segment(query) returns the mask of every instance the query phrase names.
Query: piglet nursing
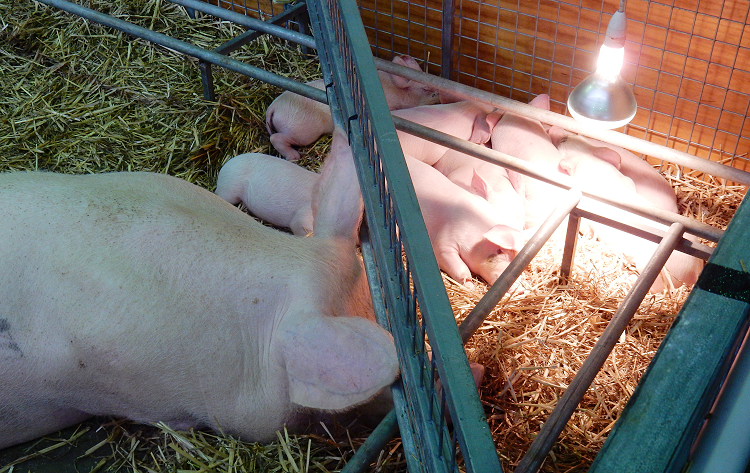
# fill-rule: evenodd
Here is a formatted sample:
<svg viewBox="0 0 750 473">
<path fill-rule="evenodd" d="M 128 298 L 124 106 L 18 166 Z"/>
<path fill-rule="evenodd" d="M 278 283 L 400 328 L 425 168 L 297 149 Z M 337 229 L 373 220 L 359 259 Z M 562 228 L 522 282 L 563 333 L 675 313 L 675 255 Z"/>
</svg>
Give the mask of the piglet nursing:
<svg viewBox="0 0 750 473">
<path fill-rule="evenodd" d="M 365 278 L 352 239 L 298 238 L 261 225 L 215 195 L 177 178 L 147 173 L 119 173 L 79 176 L 44 173 L 10 173 L 0 175 L 0 314 L 0 448 L 42 436 L 97 414 L 119 416 L 146 423 L 163 421 L 177 428 L 209 427 L 250 440 L 269 441 L 286 423 L 292 430 L 302 425 L 314 410 L 339 411 L 367 401 L 396 378 L 398 367 L 393 338 L 374 322 Z"/>
<path fill-rule="evenodd" d="M 501 220 L 488 201 L 457 186 L 432 166 L 406 155 L 406 161 L 418 201 L 439 267 L 455 280 L 468 287 L 474 287 L 470 277 L 472 272 L 480 276 L 489 284 L 494 283 L 523 245 L 521 232 L 502 223 Z"/>
<path fill-rule="evenodd" d="M 402 110 L 394 111 L 393 115 L 476 144 L 484 144 L 489 141 L 493 128 L 503 114 L 490 105 L 472 101 L 462 101 L 447 104 L 427 105 Z M 408 155 L 432 166 L 448 151 L 447 147 L 418 137 L 402 131 L 397 131 L 399 139 L 404 154 Z"/>
<path fill-rule="evenodd" d="M 505 168 L 460 152 L 450 148 L 433 166 L 454 183 L 460 187 L 487 200 L 494 209 L 501 222 L 509 227 L 519 230 L 523 230 L 525 225 L 525 204 L 523 199 L 511 183 L 508 172 Z"/>
<path fill-rule="evenodd" d="M 301 156 L 294 146 L 307 146 L 324 134 L 332 133 L 334 126 L 329 106 L 286 90 L 271 103 L 266 113 L 266 127 L 270 135 L 270 140 L 275 149 L 287 160 L 296 161 Z M 413 107 L 421 105 L 439 103 L 439 94 L 437 90 L 424 84 L 382 71 L 378 72 L 389 109 L 393 110 Z M 392 60 L 396 64 L 422 71 L 417 62 L 411 56 L 397 56 Z M 322 79 L 306 84 L 322 90 L 326 87 Z"/>
</svg>

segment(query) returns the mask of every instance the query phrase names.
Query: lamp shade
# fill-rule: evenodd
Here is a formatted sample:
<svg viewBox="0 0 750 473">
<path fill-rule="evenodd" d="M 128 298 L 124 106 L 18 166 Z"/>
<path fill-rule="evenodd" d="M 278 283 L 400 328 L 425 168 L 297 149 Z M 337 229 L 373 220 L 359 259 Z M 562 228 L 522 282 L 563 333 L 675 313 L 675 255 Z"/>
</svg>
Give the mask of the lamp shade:
<svg viewBox="0 0 750 473">
<path fill-rule="evenodd" d="M 568 98 L 568 111 L 576 120 L 603 128 L 617 128 L 625 125 L 634 117 L 637 110 L 637 105 L 635 97 L 630 87 L 621 76 L 606 76 L 597 72 L 584 79 L 572 92 Z"/>
</svg>

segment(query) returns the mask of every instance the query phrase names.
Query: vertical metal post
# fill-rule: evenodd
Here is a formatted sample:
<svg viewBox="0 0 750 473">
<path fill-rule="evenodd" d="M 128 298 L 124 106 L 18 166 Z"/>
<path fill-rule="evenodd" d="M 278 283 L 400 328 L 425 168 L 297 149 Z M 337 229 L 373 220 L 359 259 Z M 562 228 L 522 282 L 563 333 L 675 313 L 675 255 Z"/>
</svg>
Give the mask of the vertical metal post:
<svg viewBox="0 0 750 473">
<path fill-rule="evenodd" d="M 566 237 L 564 245 L 560 273 L 560 278 L 561 282 L 567 282 L 572 271 L 573 262 L 578 240 L 578 235 L 581 217 L 574 212 L 572 212 L 569 217 L 566 233 Z"/>
<path fill-rule="evenodd" d="M 199 60 L 199 68 L 201 75 L 202 88 L 204 97 L 207 101 L 215 102 L 215 91 L 212 73 L 212 64 L 203 60 Z"/>
<path fill-rule="evenodd" d="M 443 0 L 442 15 L 442 33 L 441 56 L 441 78 L 451 79 L 453 70 L 452 55 L 454 44 L 454 15 L 455 5 L 454 0 Z"/>
</svg>

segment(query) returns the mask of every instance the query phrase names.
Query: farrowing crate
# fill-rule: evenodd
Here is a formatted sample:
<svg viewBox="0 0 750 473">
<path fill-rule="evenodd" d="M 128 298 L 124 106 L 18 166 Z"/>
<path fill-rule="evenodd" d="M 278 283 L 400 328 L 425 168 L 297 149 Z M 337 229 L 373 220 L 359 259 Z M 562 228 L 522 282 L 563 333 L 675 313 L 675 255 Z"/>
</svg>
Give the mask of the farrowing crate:
<svg viewBox="0 0 750 473">
<path fill-rule="evenodd" d="M 399 180 L 405 173 L 387 116 L 377 82 L 373 85 L 374 69 L 368 61 L 362 33 L 355 9 L 348 2 L 310 5 L 317 39 L 326 38 L 325 44 L 335 44 L 342 49 L 320 51 L 325 79 L 339 85 L 331 88 L 327 97 L 283 78 L 273 77 L 231 61 L 168 41 L 164 45 L 200 58 L 206 63 L 218 64 L 267 81 L 321 101 L 329 100 L 339 116 L 339 123 L 346 125 L 359 162 L 360 179 L 367 204 L 367 217 L 372 237 L 372 246 L 364 245 L 369 274 L 378 274 L 374 295 L 383 286 L 381 314 L 386 313 L 399 345 L 404 378 L 403 387 L 396 387 L 397 415 L 406 451 L 410 456 L 409 470 L 439 471 L 456 469 L 456 442 L 469 471 L 498 471 L 497 457 L 487 440 L 486 427 L 477 414 L 478 403 L 468 373 L 466 360 L 460 348 L 460 340 L 471 335 L 471 328 L 463 328 L 459 338 L 443 293 L 434 289 L 442 284 L 432 255 L 424 250 L 429 247 L 410 186 Z M 645 143 L 612 133 L 603 133 L 598 137 L 650 155 L 656 154 L 683 161 L 688 168 L 701 170 L 704 164 L 689 160 L 682 154 L 655 148 Z M 464 143 L 451 142 L 448 138 L 437 135 L 430 139 L 447 140 L 450 145 L 481 157 L 523 170 L 512 158 L 487 154 Z M 467 96 L 492 103 L 507 109 L 534 116 L 535 112 L 495 96 L 487 96 L 472 90 L 458 88 Z M 520 257 L 517 264 L 501 280 L 496 292 L 503 294 L 526 258 Z M 545 122 L 575 128 L 569 120 L 554 114 L 542 114 L 539 118 Z M 433 382 L 436 371 L 444 385 L 445 399 L 437 399 Z M 736 331 L 726 334 L 732 341 L 721 358 L 722 363 L 728 359 L 735 339 L 743 327 L 740 323 Z M 457 423 L 452 435 L 443 422 L 446 407 Z M 537 449 L 539 453 L 524 467 L 534 470 L 533 465 L 546 455 L 545 449 Z M 430 341 L 434 356 L 431 362 L 425 356 L 425 338 Z M 747 176 L 730 172 L 726 178 L 744 182 Z M 525 249 L 525 254 L 533 256 L 533 246 L 544 240 L 541 236 Z M 145 32 L 133 32 L 156 42 L 164 40 Z M 430 133 L 403 123 L 396 124 L 417 133 Z M 725 170 L 709 166 L 707 172 L 721 176 Z M 417 301 L 422 311 L 424 325 L 416 317 Z M 315 46 L 307 38 L 293 37 L 306 46 Z M 721 370 L 716 370 L 709 381 L 716 382 L 721 378 Z M 552 229 L 556 220 L 568 212 L 564 210 L 547 225 Z M 440 88 L 455 87 L 447 83 L 435 81 Z M 65 2 L 49 1 L 65 10 Z M 406 265 L 401 260 L 401 247 L 406 253 Z M 390 290 L 384 281 L 396 281 Z M 409 327 L 400 336 L 398 327 Z M 571 207 L 577 203 L 577 196 L 572 196 Z M 414 292 L 403 290 L 414 284 Z M 107 24 L 107 18 L 94 19 Z M 561 181 L 563 188 L 570 185 Z M 707 235 L 717 240 L 716 234 Z"/>
</svg>

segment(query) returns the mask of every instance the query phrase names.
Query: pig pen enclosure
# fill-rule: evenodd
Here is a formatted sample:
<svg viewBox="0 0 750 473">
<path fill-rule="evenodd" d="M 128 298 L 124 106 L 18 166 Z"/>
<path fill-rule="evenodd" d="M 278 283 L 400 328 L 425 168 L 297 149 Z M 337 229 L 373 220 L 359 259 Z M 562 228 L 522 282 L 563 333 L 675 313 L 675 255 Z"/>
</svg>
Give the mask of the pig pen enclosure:
<svg viewBox="0 0 750 473">
<path fill-rule="evenodd" d="M 415 328 L 413 345 L 401 345 L 404 386 L 395 392 L 400 436 L 383 447 L 376 444 L 390 437 L 377 429 L 371 448 L 360 431 L 330 431 L 304 436 L 280 434 L 278 444 L 256 445 L 201 432 L 180 433 L 163 426 L 148 428 L 117 420 L 88 423 L 42 443 L 0 453 L 0 471 L 38 471 L 47 463 L 54 472 L 66 461 L 82 470 L 131 469 L 139 471 L 331 471 L 343 468 L 357 451 L 373 451 L 363 462 L 373 471 L 493 470 L 497 457 L 505 470 L 532 468 L 521 462 L 563 398 L 637 278 L 625 260 L 591 238 L 579 237 L 572 276 L 563 283 L 558 276 L 564 253 L 560 245 L 546 244 L 523 271 L 520 282 L 524 290 L 489 305 L 487 317 L 466 344 L 467 357 L 487 367 L 479 398 L 466 387 L 467 360 L 455 360 L 455 344 L 464 333 L 455 329 L 472 311 L 505 292 L 478 284 L 473 292 L 437 274 L 435 263 L 423 269 L 419 260 L 428 246 L 397 195 L 405 195 L 393 163 L 375 167 L 391 171 L 387 190 L 397 203 L 378 207 L 380 196 L 371 196 L 367 210 L 374 250 L 398 255 L 386 269 L 368 267 L 368 274 L 400 270 L 402 240 L 413 277 L 396 272 L 401 287 L 416 286 L 416 295 L 383 294 L 379 298 L 398 302 L 388 312 L 412 313 L 418 300 L 422 313 L 436 312 L 434 326 L 405 319 L 400 324 Z M 253 150 L 273 154 L 263 122 L 265 109 L 283 88 L 220 66 L 210 71 L 215 93 L 205 93 L 200 76 L 207 66 L 173 45 L 159 47 L 39 3 L 21 0 L 0 4 L 0 44 L 3 87 L 0 144 L 2 171 L 37 169 L 74 173 L 143 170 L 171 173 L 213 191 L 219 167 L 232 156 Z M 375 132 L 352 131 L 352 144 L 370 159 L 393 144 L 368 142 L 381 131 L 383 107 L 370 103 L 372 83 L 359 90 L 356 72 L 337 62 L 344 58 L 363 72 L 368 66 L 336 48 L 350 40 L 360 49 L 369 42 L 375 55 L 387 60 L 394 54 L 411 54 L 430 72 L 472 87 L 458 89 L 470 96 L 509 106 L 501 97 L 527 102 L 536 94 L 549 93 L 553 112 L 564 115 L 567 93 L 588 73 L 614 3 L 590 2 L 582 5 L 559 2 L 493 4 L 478 1 L 414 2 L 360 0 L 359 9 L 367 37 L 356 37 L 321 4 L 311 5 L 313 22 L 335 22 L 317 32 L 318 54 L 304 37 L 302 48 L 264 35 L 231 53 L 232 59 L 302 82 L 330 74 L 354 89 L 335 87 L 327 98 L 348 117 L 373 112 Z M 747 165 L 748 62 L 747 3 L 697 3 L 689 8 L 632 0 L 627 4 L 629 23 L 625 79 L 634 86 L 640 110 L 623 134 L 738 169 Z M 543 471 L 578 471 L 590 468 L 687 297 L 690 287 L 645 296 L 624 332 L 614 334 L 613 350 L 571 414 L 551 452 L 538 454 Z M 745 193 L 746 176 L 675 163 L 651 155 L 640 141 L 632 148 L 656 164 L 677 193 L 682 215 L 720 230 L 726 229 Z M 213 51 L 252 27 L 206 14 L 188 15 L 182 6 L 158 1 L 86 2 L 91 8 Z M 222 2 L 219 6 L 265 20 L 272 18 L 295 29 L 306 21 L 293 6 L 249 1 L 241 6 Z M 380 228 L 393 229 L 386 217 L 395 213 L 403 237 L 378 250 Z M 301 164 L 315 170 L 329 143 L 324 139 L 306 150 Z M 724 351 L 706 348 L 705 364 L 723 365 L 733 351 L 734 337 Z M 446 386 L 448 401 L 435 397 L 430 385 L 436 369 Z M 437 356 L 434 365 L 423 360 L 425 331 Z M 450 430 L 440 420 L 446 407 L 457 422 Z M 441 301 L 451 303 L 453 328 L 447 323 Z M 676 417 L 701 416 L 709 406 Z M 311 95 L 290 81 L 280 85 Z M 676 451 L 692 440 L 688 431 Z M 740 325 L 730 330 L 732 336 L 741 337 Z M 706 388 L 706 404 L 717 388 Z M 684 432 L 672 424 L 671 434 L 679 436 Z M 369 220 L 381 211 L 387 220 Z M 693 430 L 700 419 L 688 419 Z M 542 115 L 553 124 L 559 117 Z M 733 233 L 743 233 L 741 220 Z M 633 455 L 644 453 L 631 444 Z"/>
</svg>

